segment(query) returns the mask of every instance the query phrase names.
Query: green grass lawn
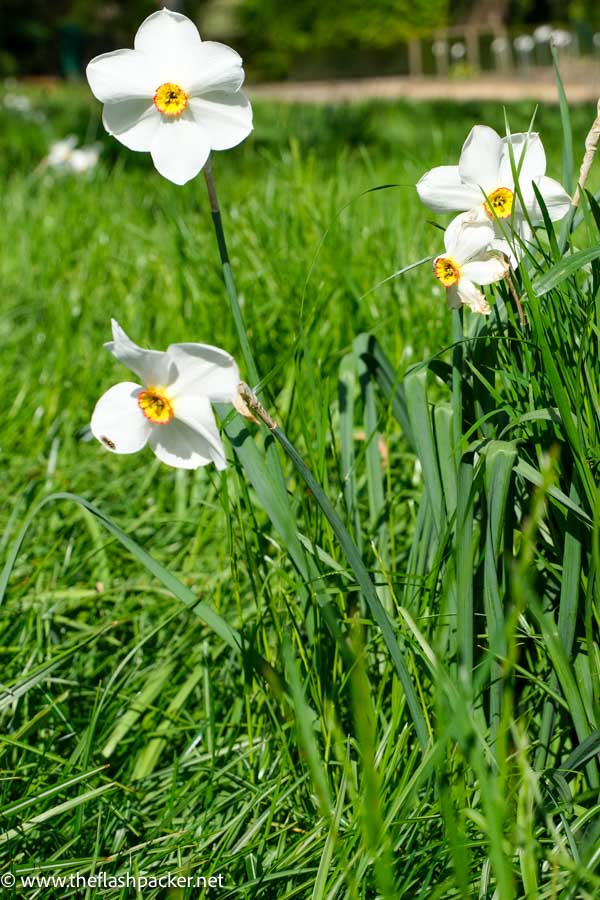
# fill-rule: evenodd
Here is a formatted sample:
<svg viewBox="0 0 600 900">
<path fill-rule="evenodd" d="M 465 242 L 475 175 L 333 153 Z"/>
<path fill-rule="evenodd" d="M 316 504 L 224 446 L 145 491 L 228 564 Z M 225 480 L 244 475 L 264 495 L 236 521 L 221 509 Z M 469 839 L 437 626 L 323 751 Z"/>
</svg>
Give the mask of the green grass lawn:
<svg viewBox="0 0 600 900">
<path fill-rule="evenodd" d="M 597 597 L 593 566 L 577 568 L 577 660 L 562 659 L 539 620 L 526 615 L 534 594 L 546 614 L 558 609 L 566 569 L 560 562 L 568 512 L 546 510 L 547 496 L 516 482 L 512 489 L 521 524 L 504 547 L 516 579 L 505 595 L 508 673 L 496 741 L 489 737 L 482 686 L 472 694 L 452 664 L 453 649 L 443 567 L 450 545 L 441 541 L 414 589 L 409 622 L 399 611 L 415 571 L 415 537 L 427 530 L 421 502 L 428 477 L 388 403 L 357 378 L 347 358 L 359 333 L 375 335 L 400 376 L 426 358 L 451 361 L 452 319 L 428 264 L 380 286 L 390 274 L 443 248 L 443 235 L 418 199 L 413 185 L 430 166 L 455 161 L 471 126 L 481 121 L 503 131 L 501 106 L 391 103 L 329 108 L 255 105 L 256 131 L 240 148 L 214 156 L 213 164 L 243 314 L 269 406 L 352 531 L 400 636 L 433 742 L 421 748 L 402 690 L 337 541 L 295 469 L 281 456 L 290 506 L 319 580 L 310 584 L 299 573 L 232 450 L 228 470 L 175 471 L 160 465 L 149 451 L 120 458 L 81 438 L 100 393 L 130 375 L 103 348 L 114 316 L 137 343 L 161 349 L 178 340 L 214 343 L 241 357 L 223 285 L 202 177 L 180 189 L 156 175 L 146 155 L 130 153 L 102 133 L 98 107 L 79 89 L 36 90 L 30 94 L 43 123 L 0 108 L 0 199 L 4 240 L 1 255 L 0 382 L 4 385 L 0 451 L 0 536 L 5 557 L 38 501 L 55 492 L 74 492 L 92 503 L 236 629 L 288 682 L 283 694 L 213 632 L 91 514 L 71 499 L 53 500 L 35 511 L 13 566 L 0 614 L 0 648 L 3 662 L 0 856 L 16 872 L 224 876 L 218 897 L 317 898 L 590 897 L 600 890 L 598 875 Z M 101 163 L 88 177 L 60 176 L 38 168 L 50 141 L 70 133 L 104 143 Z M 562 133 L 558 109 L 544 108 L 536 114 L 552 177 L 561 178 Z M 521 413 L 537 392 L 530 339 L 509 388 Z M 558 454 L 569 485 L 572 466 L 550 422 L 532 423 L 537 446 Z M 557 706 L 549 754 L 539 763 L 540 723 L 548 686 Z M 583 732 L 570 722 L 567 684 L 578 684 L 589 742 L 574 760 Z M 325 624 L 327 603 L 336 609 L 355 657 L 351 666 Z M 576 107 L 572 112 L 576 167 L 595 111 Z M 527 130 L 534 108 L 526 103 L 507 110 L 512 131 Z M 144 897 L 205 897 L 203 889 L 152 889 Z M 569 316 L 558 304 L 548 308 L 548 332 L 557 334 Z M 575 247 L 593 246 L 592 214 L 575 234 Z M 597 340 L 598 320 L 593 302 L 581 320 Z M 429 383 L 428 403 L 448 399 L 440 380 Z M 354 412 L 338 399 L 340 374 L 355 401 Z M 569 493 L 544 470 L 541 449 L 537 459 L 546 487 Z M 381 440 L 363 440 L 373 411 Z M 486 644 L 482 611 L 475 623 L 475 645 Z M 46 888 L 38 896 L 76 896 L 76 889 Z M 433 675 L 422 637 L 444 671 Z M 552 683 L 557 658 L 564 664 L 566 682 Z M 135 896 L 115 886 L 102 897 Z M 486 352 L 502 354 L 493 333 Z M 576 772 L 556 772 L 567 757 Z M 261 455 L 266 439 L 252 426 Z"/>
</svg>

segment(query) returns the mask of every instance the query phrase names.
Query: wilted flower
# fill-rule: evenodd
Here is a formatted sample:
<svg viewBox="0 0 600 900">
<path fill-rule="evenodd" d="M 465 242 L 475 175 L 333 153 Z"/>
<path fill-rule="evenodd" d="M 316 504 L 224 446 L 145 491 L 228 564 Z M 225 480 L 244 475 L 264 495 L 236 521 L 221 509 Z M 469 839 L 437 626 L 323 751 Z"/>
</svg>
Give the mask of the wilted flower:
<svg viewBox="0 0 600 900">
<path fill-rule="evenodd" d="M 183 15 L 164 9 L 149 16 L 138 29 L 134 42 L 135 49 L 120 50 L 98 56 L 89 63 L 86 72 L 93 93 L 104 104 L 103 121 L 106 130 L 133 151 L 149 151 L 159 173 L 176 184 L 183 184 L 198 174 L 206 163 L 211 150 L 224 150 L 239 144 L 252 131 L 252 112 L 248 100 L 240 90 L 244 77 L 241 58 L 234 50 L 218 42 L 202 41 L 194 23 Z"/>
<path fill-rule="evenodd" d="M 535 184 L 546 205 L 551 220 L 560 220 L 570 208 L 570 198 L 559 183 L 545 175 L 546 159 L 544 148 L 537 133 L 519 133 L 501 139 L 492 128 L 480 125 L 473 128 L 463 146 L 458 166 L 439 166 L 428 171 L 417 184 L 417 190 L 422 201 L 435 212 L 474 211 L 478 220 L 493 224 L 495 231 L 493 246 L 510 256 L 515 265 L 518 261 L 518 247 L 511 247 L 503 235 L 499 222 L 507 220 L 521 240 L 529 239 L 531 235 L 526 216 L 535 221 L 543 217 L 532 186 Z M 520 190 L 524 204 L 524 209 L 518 199 L 510 156 L 511 147 Z"/>
<path fill-rule="evenodd" d="M 490 224 L 479 222 L 472 213 L 463 213 L 455 218 L 446 229 L 444 236 L 445 254 L 438 256 L 433 262 L 434 275 L 446 290 L 447 301 L 449 308 L 458 308 L 462 305 L 466 305 L 474 312 L 486 315 L 490 313 L 490 308 L 483 294 L 476 286 L 489 284 L 500 280 L 506 276 L 509 264 L 497 254 L 488 251 L 494 236 L 494 230 Z"/>
<path fill-rule="evenodd" d="M 214 346 L 194 343 L 173 344 L 164 352 L 143 349 L 137 346 L 113 319 L 112 324 L 113 340 L 104 346 L 138 376 L 142 383 L 124 382 L 111 387 L 97 402 L 91 421 L 91 432 L 109 451 L 119 454 L 130 454 L 142 449 L 147 443 L 161 461 L 175 468 L 195 469 L 213 462 L 219 470 L 226 466 L 225 454 L 210 402 L 234 402 L 240 378 L 236 363 L 228 353 Z"/>
</svg>

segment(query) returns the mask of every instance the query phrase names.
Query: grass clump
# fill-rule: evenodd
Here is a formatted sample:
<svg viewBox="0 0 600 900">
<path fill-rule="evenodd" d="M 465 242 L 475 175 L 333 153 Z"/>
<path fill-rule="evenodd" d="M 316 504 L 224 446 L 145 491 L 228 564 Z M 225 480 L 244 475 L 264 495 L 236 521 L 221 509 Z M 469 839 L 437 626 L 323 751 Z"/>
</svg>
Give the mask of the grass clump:
<svg viewBox="0 0 600 900">
<path fill-rule="evenodd" d="M 234 455 L 227 471 L 171 472 L 146 455 L 116 458 L 79 439 L 96 399 L 115 376 L 115 363 L 101 348 L 113 314 L 142 346 L 189 339 L 238 350 L 212 244 L 208 210 L 196 183 L 176 191 L 151 175 L 144 159 L 107 144 L 100 168 L 83 180 L 36 170 L 50 138 L 72 130 L 90 141 L 99 136 L 97 111 L 73 92 L 31 99 L 46 121 L 8 119 L 2 137 L 3 211 L 11 248 L 0 259 L 6 306 L 0 325 L 3 377 L 9 401 L 1 438 L 4 501 L 0 506 L 7 584 L 0 625 L 4 669 L 1 855 L 13 872 L 224 875 L 223 896 L 325 898 L 593 897 L 598 892 L 598 447 L 598 241 L 600 214 L 592 193 L 583 197 L 571 231 L 539 227 L 537 249 L 514 282 L 528 321 L 521 326 L 509 290 L 496 288 L 493 314 L 464 331 L 460 452 L 452 445 L 452 323 L 426 265 L 373 289 L 390 274 L 440 248 L 439 232 L 428 224 L 412 187 L 427 166 L 446 161 L 476 119 L 502 128 L 502 111 L 468 105 L 441 126 L 436 105 L 382 104 L 336 110 L 259 106 L 256 140 L 214 161 L 245 321 L 273 415 L 303 456 L 353 540 L 389 619 L 417 699 L 424 740 L 352 567 L 297 469 L 281 456 L 285 486 L 279 531 L 261 500 L 279 489 L 257 466 L 252 480 Z M 542 110 L 537 121 L 557 174 L 561 129 L 556 110 Z M 253 428 L 241 438 L 261 462 L 275 452 L 272 437 Z M 575 146 L 582 146 L 591 110 L 573 110 Z M 531 110 L 510 110 L 512 130 L 527 130 Z M 242 636 L 241 650 L 227 642 L 228 627 Z M 361 194 L 383 183 L 401 186 Z"/>
</svg>

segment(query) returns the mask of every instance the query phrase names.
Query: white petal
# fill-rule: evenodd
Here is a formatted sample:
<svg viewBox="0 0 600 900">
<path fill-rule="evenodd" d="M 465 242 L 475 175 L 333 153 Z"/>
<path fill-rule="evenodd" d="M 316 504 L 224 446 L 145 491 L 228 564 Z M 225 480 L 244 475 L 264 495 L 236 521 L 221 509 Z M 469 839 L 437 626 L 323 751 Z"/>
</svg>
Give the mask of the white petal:
<svg viewBox="0 0 600 900">
<path fill-rule="evenodd" d="M 428 171 L 419 181 L 416 186 L 417 191 L 421 200 L 427 207 L 436 212 L 450 212 L 460 210 L 468 210 L 484 202 L 479 188 L 464 184 L 460 178 L 458 166 L 439 166 Z"/>
<path fill-rule="evenodd" d="M 152 99 L 156 88 L 153 67 L 147 58 L 133 50 L 123 49 L 100 55 L 91 60 L 86 69 L 86 75 L 93 93 L 102 103 L 136 99 Z"/>
<path fill-rule="evenodd" d="M 107 132 L 115 137 L 129 149 L 137 151 L 148 151 L 154 136 L 160 124 L 160 114 L 152 101 L 144 100 L 126 100 L 115 103 L 106 103 L 103 112 L 103 123 Z"/>
<path fill-rule="evenodd" d="M 130 454 L 138 451 L 144 447 L 149 437 L 152 425 L 144 416 L 137 403 L 137 398 L 142 388 L 136 384 L 129 381 L 112 386 L 99 400 L 93 412 L 90 427 L 95 437 L 110 451 L 119 454 Z"/>
<path fill-rule="evenodd" d="M 147 17 L 138 29 L 134 41 L 134 48 L 149 55 L 156 55 L 189 51 L 196 52 L 202 43 L 197 27 L 189 18 L 182 14 L 164 8 Z"/>
<path fill-rule="evenodd" d="M 168 386 L 175 377 L 172 368 L 172 364 L 166 353 L 152 350 L 148 350 L 141 348 L 132 341 L 113 318 L 112 323 L 113 341 L 105 344 L 106 349 L 138 376 L 146 386 Z"/>
<path fill-rule="evenodd" d="M 491 243 L 490 248 L 495 251 L 506 255 L 508 258 L 513 269 L 517 269 L 523 254 L 522 247 L 515 242 L 511 244 L 506 240 L 502 238 L 495 238 Z"/>
<path fill-rule="evenodd" d="M 470 185 L 482 188 L 486 193 L 500 186 L 498 180 L 501 155 L 501 140 L 499 136 L 493 129 L 486 126 L 475 126 L 471 131 L 463 146 L 459 163 L 459 172 L 461 180 Z M 483 202 L 482 194 L 480 189 L 479 196 Z"/>
<path fill-rule="evenodd" d="M 134 45 L 136 50 L 144 54 L 155 66 L 157 81 L 154 88 L 167 81 L 175 82 L 187 91 L 197 65 L 196 61 L 201 51 L 202 41 L 195 25 L 187 16 L 165 9 L 163 9 L 151 15 L 143 22 L 135 36 Z"/>
<path fill-rule="evenodd" d="M 490 222 L 483 218 L 483 214 L 470 212 L 457 215 L 448 226 L 444 236 L 446 252 L 459 263 L 463 263 L 487 249 L 494 236 L 494 230 Z"/>
<path fill-rule="evenodd" d="M 173 401 L 175 418 L 186 425 L 211 447 L 209 455 L 218 468 L 224 468 L 226 464 L 224 449 L 210 402 L 206 397 L 196 395 L 186 394 L 179 397 Z"/>
<path fill-rule="evenodd" d="M 221 92 L 205 94 L 202 98 L 192 98 L 189 102 L 190 109 L 196 122 L 202 126 L 208 134 L 212 150 L 224 150 L 235 146 L 245 139 L 252 130 L 252 110 L 249 102 L 242 92 L 231 94 Z"/>
<path fill-rule="evenodd" d="M 492 254 L 486 254 L 479 258 L 466 263 L 461 268 L 461 275 L 468 280 L 479 285 L 484 285 L 493 283 L 502 279 L 506 276 L 508 270 L 508 266 L 507 262 L 499 257 Z"/>
<path fill-rule="evenodd" d="M 219 348 L 209 345 L 188 343 L 170 345 L 166 352 L 179 374 L 170 386 L 169 393 L 172 398 L 176 399 L 186 394 L 203 396 L 214 402 L 232 402 L 236 395 L 240 379 L 238 367 L 233 357 Z"/>
<path fill-rule="evenodd" d="M 236 51 L 222 43 L 210 41 L 203 41 L 195 54 L 186 82 L 185 89 L 194 96 L 202 95 L 208 92 L 217 91 L 234 92 L 238 91 L 244 80 L 244 74 L 241 57 Z"/>
<path fill-rule="evenodd" d="M 210 152 L 210 144 L 208 132 L 191 118 L 191 113 L 187 112 L 190 117 L 185 114 L 178 118 L 170 119 L 163 117 L 151 147 L 151 154 L 155 167 L 162 176 L 181 186 L 194 177 L 201 171 L 207 160 Z"/>
<path fill-rule="evenodd" d="M 458 295 L 462 303 L 470 308 L 473 312 L 485 315 L 490 314 L 490 307 L 481 291 L 471 282 L 465 278 L 461 278 L 457 285 Z"/>
<path fill-rule="evenodd" d="M 541 194 L 547 209 L 551 221 L 557 221 L 563 218 L 568 212 L 571 206 L 571 199 L 559 182 L 546 176 L 536 179 L 536 186 Z M 532 187 L 522 190 L 525 206 L 531 218 L 538 221 L 543 218 L 541 209 Z"/>
<path fill-rule="evenodd" d="M 149 439 L 149 444 L 158 458 L 167 465 L 177 468 L 190 469 L 195 469 L 215 461 L 218 469 L 225 468 L 224 455 L 216 461 L 214 459 L 215 451 L 202 435 L 179 420 L 174 419 L 167 425 L 153 427 Z"/>
<path fill-rule="evenodd" d="M 519 133 L 510 136 L 510 142 L 512 146 L 516 170 L 519 176 L 519 183 L 521 187 L 528 187 L 532 181 L 545 174 L 546 166 L 546 157 L 542 142 L 537 133 Z M 502 151 L 500 165 L 500 182 L 498 187 L 510 187 L 514 185 L 514 180 L 511 167 L 508 138 L 502 138 Z"/>
</svg>

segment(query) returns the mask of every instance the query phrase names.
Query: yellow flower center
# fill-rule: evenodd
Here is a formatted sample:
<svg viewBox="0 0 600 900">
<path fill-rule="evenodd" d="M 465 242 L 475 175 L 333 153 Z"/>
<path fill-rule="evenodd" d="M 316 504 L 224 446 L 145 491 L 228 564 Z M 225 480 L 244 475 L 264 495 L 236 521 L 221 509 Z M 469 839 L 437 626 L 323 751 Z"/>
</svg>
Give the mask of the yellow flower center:
<svg viewBox="0 0 600 900">
<path fill-rule="evenodd" d="M 158 87 L 154 95 L 153 100 L 156 107 L 162 114 L 172 117 L 180 116 L 187 106 L 188 100 L 186 92 L 175 83 L 167 82 Z"/>
<path fill-rule="evenodd" d="M 157 387 L 149 387 L 138 395 L 138 405 L 146 418 L 153 423 L 160 425 L 168 424 L 173 418 L 174 414 L 173 407 L 163 388 Z"/>
<path fill-rule="evenodd" d="M 501 187 L 492 192 L 488 195 L 488 199 L 484 204 L 484 209 L 489 218 L 493 220 L 494 218 L 503 219 L 510 217 L 513 209 L 514 194 L 510 189 Z"/>
<path fill-rule="evenodd" d="M 450 257 L 438 257 L 433 264 L 434 275 L 445 288 L 449 287 L 457 283 L 460 279 L 460 267 L 458 263 Z"/>
</svg>

